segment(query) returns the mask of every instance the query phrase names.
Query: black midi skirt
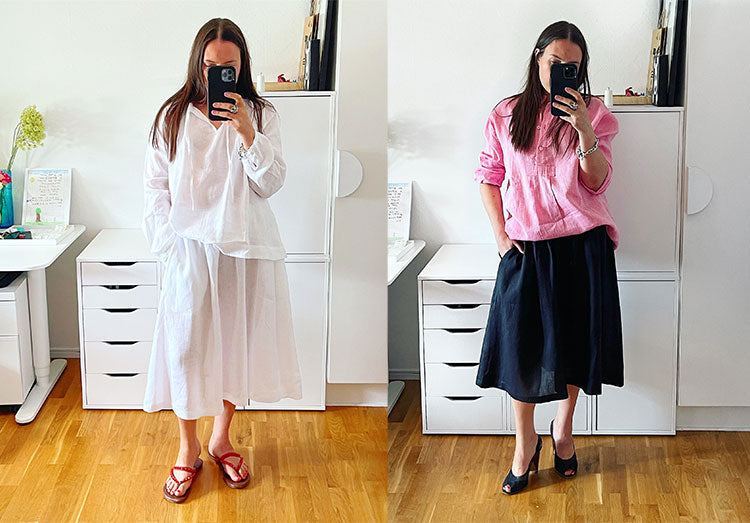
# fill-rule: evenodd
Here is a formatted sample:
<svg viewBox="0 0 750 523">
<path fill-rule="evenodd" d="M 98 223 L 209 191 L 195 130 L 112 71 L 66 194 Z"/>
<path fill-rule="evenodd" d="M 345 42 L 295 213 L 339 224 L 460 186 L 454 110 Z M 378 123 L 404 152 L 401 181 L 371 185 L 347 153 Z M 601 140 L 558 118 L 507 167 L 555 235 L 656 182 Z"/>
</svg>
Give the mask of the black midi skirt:
<svg viewBox="0 0 750 523">
<path fill-rule="evenodd" d="M 532 404 L 568 398 L 567 384 L 578 386 L 588 395 L 600 395 L 602 384 L 624 386 L 621 315 L 613 243 L 606 232 L 606 227 L 602 225 L 579 234 L 538 241 L 520 241 L 525 252 L 514 247 L 503 256 L 499 264 L 486 327 L 476 381 L 478 387 L 503 389 L 514 399 Z"/>
</svg>

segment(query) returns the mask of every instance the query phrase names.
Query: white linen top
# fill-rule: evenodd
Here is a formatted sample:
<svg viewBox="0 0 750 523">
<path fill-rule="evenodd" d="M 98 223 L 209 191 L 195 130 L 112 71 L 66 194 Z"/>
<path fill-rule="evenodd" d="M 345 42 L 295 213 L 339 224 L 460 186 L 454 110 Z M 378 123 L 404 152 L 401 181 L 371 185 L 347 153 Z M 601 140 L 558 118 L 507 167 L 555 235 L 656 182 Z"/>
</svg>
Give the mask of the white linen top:
<svg viewBox="0 0 750 523">
<path fill-rule="evenodd" d="M 256 134 L 245 159 L 239 157 L 238 150 L 241 138 L 231 125 L 224 123 L 217 129 L 201 111 L 191 103 L 182 118 L 177 138 L 177 149 L 174 160 L 170 164 L 162 132 L 163 112 L 156 130 L 160 146 L 157 150 L 148 141 L 144 173 L 145 204 L 142 225 L 151 253 L 166 262 L 175 234 L 215 245 L 225 254 L 236 257 L 277 260 L 284 259 L 286 252 L 280 237 L 276 220 L 267 199 L 284 185 L 286 169 L 281 150 L 279 114 L 271 107 L 263 108 L 263 132 L 258 132 L 253 110 L 249 101 L 245 99 L 245 109 L 249 112 Z"/>
</svg>

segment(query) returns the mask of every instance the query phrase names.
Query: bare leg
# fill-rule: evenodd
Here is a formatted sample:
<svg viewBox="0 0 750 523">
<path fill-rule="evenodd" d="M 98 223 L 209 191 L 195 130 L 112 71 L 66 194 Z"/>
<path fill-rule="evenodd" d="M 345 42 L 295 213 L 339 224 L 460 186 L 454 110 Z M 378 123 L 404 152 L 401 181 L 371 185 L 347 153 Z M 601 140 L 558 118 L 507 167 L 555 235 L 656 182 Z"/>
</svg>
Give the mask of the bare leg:
<svg viewBox="0 0 750 523">
<path fill-rule="evenodd" d="M 196 433 L 196 424 L 197 420 L 184 420 L 178 417 L 180 436 L 180 448 L 176 464 L 178 466 L 186 466 L 193 467 L 201 452 L 201 445 Z M 169 476 L 166 483 L 169 491 L 174 495 L 181 496 L 192 483 L 192 479 L 182 483 L 178 487 L 176 482 Z M 176 470 L 172 472 L 179 481 L 192 474 L 186 471 Z"/>
<path fill-rule="evenodd" d="M 222 414 L 214 417 L 214 423 L 211 437 L 209 442 L 208 449 L 211 454 L 217 457 L 234 450 L 229 438 L 229 430 L 232 418 L 235 411 L 235 404 L 223 399 L 224 407 Z M 237 480 L 244 479 L 247 475 L 248 469 L 246 460 L 243 460 L 239 476 L 231 466 L 224 464 L 224 468 L 233 480 Z M 225 459 L 236 466 L 241 459 L 235 456 L 231 456 Z"/>
<path fill-rule="evenodd" d="M 559 401 L 558 408 L 553 427 L 553 437 L 555 441 L 558 456 L 562 459 L 567 459 L 573 456 L 574 451 L 572 431 L 572 421 L 577 398 L 580 389 L 573 385 L 567 385 L 568 393 L 568 398 L 564 400 Z M 564 474 L 570 475 L 575 472 L 571 469 L 567 469 Z"/>
<path fill-rule="evenodd" d="M 523 475 L 526 471 L 530 460 L 536 450 L 537 438 L 537 434 L 534 425 L 534 414 L 535 404 L 523 402 L 512 399 L 516 429 L 516 436 L 514 457 L 511 469 L 514 475 L 518 476 Z M 505 487 L 506 492 L 510 490 L 510 484 Z"/>
</svg>

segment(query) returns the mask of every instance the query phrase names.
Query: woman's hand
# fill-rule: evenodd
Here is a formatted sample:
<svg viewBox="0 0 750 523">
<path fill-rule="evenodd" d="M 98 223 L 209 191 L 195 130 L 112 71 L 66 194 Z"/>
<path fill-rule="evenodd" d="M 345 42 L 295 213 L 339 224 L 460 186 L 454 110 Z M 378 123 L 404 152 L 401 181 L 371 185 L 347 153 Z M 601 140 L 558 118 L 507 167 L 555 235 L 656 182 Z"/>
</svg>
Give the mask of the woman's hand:
<svg viewBox="0 0 750 523">
<path fill-rule="evenodd" d="M 241 95 L 233 92 L 227 91 L 224 95 L 235 100 L 235 104 L 224 102 L 214 102 L 212 109 L 211 107 L 212 114 L 223 116 L 230 119 L 223 122 L 231 125 L 237 132 L 241 138 L 246 149 L 250 147 L 254 141 L 255 137 L 255 130 L 253 126 L 249 112 L 247 111 Z M 228 110 L 232 109 L 236 105 L 239 110 L 235 113 L 218 110 L 219 109 L 224 109 Z"/>
<path fill-rule="evenodd" d="M 518 248 L 519 252 L 524 253 L 523 248 L 521 243 L 515 240 L 510 239 L 507 235 L 502 239 L 497 241 L 498 249 L 498 253 L 503 257 L 514 247 Z"/>
<path fill-rule="evenodd" d="M 593 134 L 593 130 L 588 113 L 587 107 L 583 98 L 580 92 L 567 86 L 565 90 L 574 97 L 578 105 L 577 109 L 573 110 L 567 103 L 558 103 L 561 101 L 566 101 L 570 102 L 569 98 L 557 94 L 554 99 L 559 102 L 553 102 L 551 105 L 569 114 L 566 116 L 560 116 L 560 118 L 568 122 L 581 134 Z"/>
</svg>

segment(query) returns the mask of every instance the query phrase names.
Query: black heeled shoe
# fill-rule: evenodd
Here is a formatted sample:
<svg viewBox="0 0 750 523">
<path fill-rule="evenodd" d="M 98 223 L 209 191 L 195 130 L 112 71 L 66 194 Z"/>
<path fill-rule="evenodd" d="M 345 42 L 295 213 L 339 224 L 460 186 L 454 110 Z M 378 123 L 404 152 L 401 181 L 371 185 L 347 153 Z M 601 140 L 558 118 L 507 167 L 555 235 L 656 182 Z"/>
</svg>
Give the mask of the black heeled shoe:
<svg viewBox="0 0 750 523">
<path fill-rule="evenodd" d="M 522 476 L 515 476 L 512 471 L 512 466 L 509 471 L 502 485 L 502 491 L 506 494 L 514 494 L 525 488 L 528 483 L 528 479 L 529 471 L 533 469 L 538 471 L 538 467 L 540 452 L 542 445 L 542 440 L 539 435 L 535 452 L 530 461 L 526 471 Z M 510 485 L 510 491 L 505 490 L 506 485 Z"/>
<path fill-rule="evenodd" d="M 567 479 L 575 477 L 577 473 L 578 463 L 575 448 L 573 454 L 570 458 L 564 459 L 561 458 L 557 455 L 555 442 L 553 434 L 553 429 L 554 417 L 550 424 L 550 435 L 552 439 L 554 458 L 554 467 L 558 474 Z M 573 470 L 573 473 L 569 475 L 564 474 L 568 470 Z"/>
</svg>

